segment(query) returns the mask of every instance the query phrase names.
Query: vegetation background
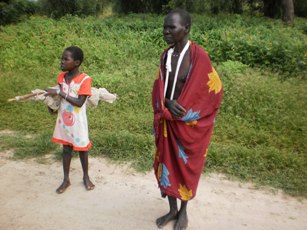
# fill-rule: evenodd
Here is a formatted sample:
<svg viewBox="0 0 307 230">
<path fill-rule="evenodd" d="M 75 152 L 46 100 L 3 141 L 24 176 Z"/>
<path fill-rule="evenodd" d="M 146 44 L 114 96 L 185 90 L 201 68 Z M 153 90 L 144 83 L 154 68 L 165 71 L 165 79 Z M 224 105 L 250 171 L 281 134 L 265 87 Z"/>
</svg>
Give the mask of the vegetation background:
<svg viewBox="0 0 307 230">
<path fill-rule="evenodd" d="M 13 150 L 16 158 L 39 157 L 49 153 L 61 157 L 61 148 L 50 141 L 56 117 L 49 115 L 45 106 L 40 102 L 6 103 L 7 98 L 25 94 L 36 88 L 44 88 L 54 85 L 58 74 L 60 57 L 64 48 L 71 45 L 79 45 L 84 51 L 86 57 L 81 69 L 93 78 L 93 87 L 106 87 L 109 91 L 119 95 L 119 99 L 113 104 L 100 104 L 97 108 L 88 110 L 91 139 L 93 143 L 91 154 L 104 156 L 122 162 L 130 161 L 139 170 L 151 170 L 154 148 L 152 129 L 151 88 L 158 67 L 160 54 L 167 47 L 162 38 L 163 13 L 175 6 L 181 6 L 193 12 L 192 16 L 193 24 L 190 38 L 203 47 L 209 54 L 221 77 L 225 90 L 222 106 L 218 116 L 208 156 L 206 172 L 220 172 L 232 177 L 282 189 L 291 195 L 307 197 L 307 155 L 306 150 L 307 98 L 306 93 L 307 33 L 307 20 L 303 17 L 296 17 L 290 26 L 282 22 L 279 5 L 273 18 L 264 17 L 264 5 L 262 1 L 241 1 L 242 14 L 235 14 L 234 1 L 200 1 L 133 1 L 124 8 L 123 1 L 61 1 L 57 5 L 55 1 L 14 1 L 0 1 L 1 26 L 0 31 L 0 146 L 2 150 Z M 300 7 L 299 16 L 306 15 Z M 5 130 L 14 131 L 14 135 L 10 135 Z M 295 7 L 303 1 L 295 1 Z"/>
</svg>

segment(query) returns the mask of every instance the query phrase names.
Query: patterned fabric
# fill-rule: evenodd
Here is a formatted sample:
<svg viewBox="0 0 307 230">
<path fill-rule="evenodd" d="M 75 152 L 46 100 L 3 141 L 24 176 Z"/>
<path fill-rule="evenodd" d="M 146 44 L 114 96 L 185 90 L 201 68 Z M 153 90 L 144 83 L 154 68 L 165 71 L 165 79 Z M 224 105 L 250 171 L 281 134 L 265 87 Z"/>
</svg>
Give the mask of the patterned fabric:
<svg viewBox="0 0 307 230">
<path fill-rule="evenodd" d="M 72 146 L 74 150 L 79 151 L 87 151 L 91 147 L 91 143 L 89 140 L 88 129 L 88 125 L 86 111 L 86 102 L 80 107 L 74 106 L 64 99 L 62 99 L 60 105 L 57 118 L 53 136 L 52 141 L 66 145 Z M 80 95 L 84 95 L 91 96 L 91 78 L 84 73 L 82 73 L 76 77 L 68 84 L 64 80 L 65 72 L 59 74 L 57 84 L 61 85 L 63 91 L 70 96 L 76 98 Z"/>
<path fill-rule="evenodd" d="M 154 112 L 154 124 L 156 151 L 154 161 L 154 171 L 161 191 L 163 195 L 169 195 L 180 199 L 186 201 L 195 197 L 200 176 L 205 162 L 211 135 L 213 130 L 214 121 L 221 103 L 223 90 L 221 82 L 218 75 L 213 67 L 207 54 L 203 49 L 194 43 L 191 43 L 190 49 L 191 63 L 191 69 L 177 102 L 185 108 L 187 112 L 183 117 L 178 119 L 174 118 L 164 105 L 164 97 L 163 93 L 165 73 L 165 61 L 167 50 L 162 54 L 160 68 L 157 78 L 154 83 L 152 94 L 152 104 Z"/>
</svg>

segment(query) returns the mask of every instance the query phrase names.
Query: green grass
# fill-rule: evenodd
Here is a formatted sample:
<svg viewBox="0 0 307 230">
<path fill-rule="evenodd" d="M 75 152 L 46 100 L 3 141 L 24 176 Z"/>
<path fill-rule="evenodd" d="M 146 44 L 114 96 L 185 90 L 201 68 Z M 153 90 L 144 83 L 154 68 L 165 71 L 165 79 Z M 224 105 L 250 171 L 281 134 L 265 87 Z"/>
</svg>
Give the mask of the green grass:
<svg viewBox="0 0 307 230">
<path fill-rule="evenodd" d="M 14 136 L 0 131 L 0 149 L 13 149 L 16 158 L 39 157 L 50 153 L 60 157 L 61 148 L 50 141 L 56 117 L 49 115 L 46 106 L 39 102 L 23 102 L 7 103 L 5 99 L 19 95 L 26 94 L 31 90 L 54 85 L 58 73 L 59 59 L 64 48 L 70 45 L 78 45 L 84 50 L 85 60 L 81 68 L 93 78 L 93 86 L 106 88 L 111 92 L 118 94 L 119 98 L 114 104 L 102 103 L 97 107 L 88 110 L 90 137 L 93 143 L 91 154 L 98 156 L 106 156 L 114 160 L 124 162 L 131 161 L 136 169 L 145 171 L 151 169 L 154 151 L 154 142 L 152 134 L 151 88 L 158 68 L 160 54 L 166 47 L 161 35 L 163 18 L 159 16 L 145 15 L 131 15 L 126 17 L 116 16 L 102 19 L 67 17 L 58 21 L 37 17 L 19 24 L 0 28 L 0 130 L 14 130 Z M 306 127 L 307 121 L 306 70 L 307 40 L 303 29 L 307 19 L 298 19 L 295 27 L 285 27 L 279 21 L 226 15 L 218 17 L 195 16 L 191 35 L 192 39 L 207 49 L 215 64 L 225 87 L 225 91 L 221 109 L 217 119 L 207 161 L 206 172 L 220 172 L 232 177 L 280 189 L 291 195 L 307 197 L 307 180 Z M 270 49 L 271 41 L 275 41 L 274 49 Z M 262 53 L 264 58 L 255 58 Z M 253 37 L 253 32 L 261 34 Z"/>
<path fill-rule="evenodd" d="M 285 81 L 281 81 L 275 76 L 266 72 L 262 72 L 256 69 L 244 69 L 244 65 L 230 62 L 226 62 L 218 68 L 224 82 L 225 90 L 224 100 L 222 106 L 217 122 L 211 146 L 207 163 L 207 169 L 216 171 L 245 180 L 253 181 L 261 185 L 269 185 L 273 187 L 282 189 L 290 194 L 298 196 L 306 196 L 307 188 L 306 177 L 307 179 L 307 158 L 306 154 L 307 144 L 306 139 L 307 110 L 306 112 L 307 98 L 305 92 L 307 84 L 305 80 L 294 79 Z M 239 66 L 237 72 L 232 70 L 233 65 Z M 239 72 L 241 67 L 242 74 Z"/>
<path fill-rule="evenodd" d="M 59 155 L 59 150 L 58 146 L 50 141 L 50 137 L 52 134 L 51 130 L 46 131 L 42 131 L 38 134 L 31 134 L 23 132 L 15 132 L 7 134 L 6 132 L 0 133 L 0 146 L 4 149 L 14 149 L 14 158 L 18 159 L 29 158 L 34 156 L 39 157 L 49 154 L 55 153 Z"/>
</svg>

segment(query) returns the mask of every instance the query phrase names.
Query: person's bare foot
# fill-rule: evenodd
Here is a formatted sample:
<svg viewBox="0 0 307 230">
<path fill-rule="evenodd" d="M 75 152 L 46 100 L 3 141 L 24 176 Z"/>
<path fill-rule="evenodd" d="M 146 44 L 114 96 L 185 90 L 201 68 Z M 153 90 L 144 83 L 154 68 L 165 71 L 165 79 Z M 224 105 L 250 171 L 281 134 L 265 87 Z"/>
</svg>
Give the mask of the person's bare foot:
<svg viewBox="0 0 307 230">
<path fill-rule="evenodd" d="M 96 187 L 95 186 L 90 180 L 89 177 L 84 177 L 83 180 L 86 190 L 92 190 Z"/>
<path fill-rule="evenodd" d="M 63 182 L 56 190 L 57 193 L 60 194 L 64 192 L 65 192 L 65 191 L 70 185 L 70 181 L 68 180 L 64 180 Z"/>
<path fill-rule="evenodd" d="M 161 217 L 159 217 L 156 221 L 156 225 L 159 227 L 157 228 L 162 228 L 164 226 L 170 221 L 175 220 L 177 217 L 178 212 L 177 211 L 175 212 L 170 212 L 167 214 Z"/>
<path fill-rule="evenodd" d="M 178 213 L 178 218 L 175 224 L 174 229 L 175 230 L 183 230 L 187 229 L 188 224 L 188 220 L 187 213 L 183 211 Z"/>
</svg>

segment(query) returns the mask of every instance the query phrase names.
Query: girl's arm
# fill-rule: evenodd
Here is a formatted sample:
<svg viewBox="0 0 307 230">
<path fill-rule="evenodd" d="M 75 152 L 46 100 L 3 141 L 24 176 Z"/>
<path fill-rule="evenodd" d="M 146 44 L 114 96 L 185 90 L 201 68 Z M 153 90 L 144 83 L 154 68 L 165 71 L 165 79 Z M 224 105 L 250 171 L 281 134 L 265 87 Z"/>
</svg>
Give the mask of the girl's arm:
<svg viewBox="0 0 307 230">
<path fill-rule="evenodd" d="M 67 94 L 61 90 L 60 91 L 55 89 L 46 89 L 47 93 L 46 92 L 45 96 L 53 96 L 57 95 L 61 96 L 61 97 L 69 102 L 73 105 L 78 107 L 82 107 L 82 106 L 86 100 L 88 96 L 86 95 L 79 95 L 78 98 L 72 97 Z"/>
<path fill-rule="evenodd" d="M 69 102 L 73 105 L 78 107 L 82 107 L 82 106 L 86 100 L 88 96 L 86 95 L 79 95 L 78 98 L 72 97 L 62 91 L 59 94 L 60 96 Z"/>
</svg>

